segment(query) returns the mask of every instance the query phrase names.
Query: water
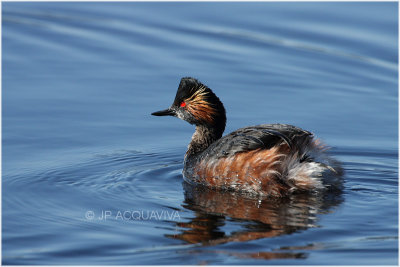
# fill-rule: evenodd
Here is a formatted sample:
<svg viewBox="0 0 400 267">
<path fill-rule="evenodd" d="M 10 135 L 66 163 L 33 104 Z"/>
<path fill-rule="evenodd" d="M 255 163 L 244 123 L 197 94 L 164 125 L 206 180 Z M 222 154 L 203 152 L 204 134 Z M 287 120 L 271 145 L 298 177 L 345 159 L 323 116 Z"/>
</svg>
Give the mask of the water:
<svg viewBox="0 0 400 267">
<path fill-rule="evenodd" d="M 397 3 L 83 3 L 6 3 L 2 4 L 3 83 L 2 246 L 2 264 L 296 264 L 398 264 L 398 156 Z M 344 164 L 344 191 L 317 197 L 300 195 L 289 199 L 270 201 L 252 200 L 240 195 L 190 187 L 182 182 L 182 160 L 194 127 L 177 119 L 152 117 L 149 113 L 167 107 L 172 103 L 179 80 L 184 76 L 193 76 L 210 86 L 226 105 L 228 120 L 226 133 L 241 127 L 264 123 L 289 123 L 311 131 L 332 147 L 332 154 Z"/>
</svg>

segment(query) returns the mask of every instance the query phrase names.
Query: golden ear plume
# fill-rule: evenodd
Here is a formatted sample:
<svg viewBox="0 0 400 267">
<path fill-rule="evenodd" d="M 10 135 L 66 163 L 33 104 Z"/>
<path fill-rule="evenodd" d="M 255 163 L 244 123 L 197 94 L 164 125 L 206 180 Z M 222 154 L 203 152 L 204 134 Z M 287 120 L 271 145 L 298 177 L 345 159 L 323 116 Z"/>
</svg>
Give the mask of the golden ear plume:
<svg viewBox="0 0 400 267">
<path fill-rule="evenodd" d="M 213 106 L 213 104 L 207 101 L 207 97 L 208 93 L 207 89 L 208 88 L 203 85 L 201 85 L 197 88 L 192 88 L 193 91 L 195 91 L 185 102 L 188 104 L 187 107 L 188 110 L 196 119 L 205 121 L 211 124 L 215 123 L 214 122 L 214 115 L 215 115 L 217 111 Z"/>
</svg>

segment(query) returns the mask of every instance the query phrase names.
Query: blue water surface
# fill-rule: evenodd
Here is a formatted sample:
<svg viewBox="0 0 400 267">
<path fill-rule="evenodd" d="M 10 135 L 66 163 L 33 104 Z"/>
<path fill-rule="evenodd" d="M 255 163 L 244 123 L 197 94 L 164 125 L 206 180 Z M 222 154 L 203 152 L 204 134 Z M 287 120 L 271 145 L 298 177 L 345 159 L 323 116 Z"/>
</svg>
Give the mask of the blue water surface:
<svg viewBox="0 0 400 267">
<path fill-rule="evenodd" d="M 80 2 L 2 2 L 2 264 L 78 264 L 82 265 L 123 264 L 242 264 L 394 265 L 398 262 L 398 3 L 394 2 L 295 2 L 162 2 Z M 193 126 L 174 118 L 151 117 L 150 113 L 167 107 L 172 103 L 179 81 L 182 76 L 192 76 L 209 85 L 225 104 L 228 118 L 226 133 L 245 126 L 266 123 L 289 123 L 311 131 L 331 147 L 333 156 L 342 162 L 345 170 L 343 191 L 319 196 L 297 196 L 280 200 L 256 200 L 234 193 L 213 191 L 184 184 L 182 178 L 183 156 L 194 130 Z"/>
</svg>

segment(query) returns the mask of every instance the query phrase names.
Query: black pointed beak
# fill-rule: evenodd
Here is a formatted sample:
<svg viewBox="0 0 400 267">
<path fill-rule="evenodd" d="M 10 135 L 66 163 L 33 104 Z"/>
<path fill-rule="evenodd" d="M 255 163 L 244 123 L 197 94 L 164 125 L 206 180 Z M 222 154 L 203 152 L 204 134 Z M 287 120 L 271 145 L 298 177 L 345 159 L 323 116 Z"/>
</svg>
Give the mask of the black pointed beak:
<svg viewBox="0 0 400 267">
<path fill-rule="evenodd" d="M 151 115 L 156 116 L 175 116 L 175 111 L 169 108 L 165 110 L 164 110 L 151 113 Z"/>
</svg>

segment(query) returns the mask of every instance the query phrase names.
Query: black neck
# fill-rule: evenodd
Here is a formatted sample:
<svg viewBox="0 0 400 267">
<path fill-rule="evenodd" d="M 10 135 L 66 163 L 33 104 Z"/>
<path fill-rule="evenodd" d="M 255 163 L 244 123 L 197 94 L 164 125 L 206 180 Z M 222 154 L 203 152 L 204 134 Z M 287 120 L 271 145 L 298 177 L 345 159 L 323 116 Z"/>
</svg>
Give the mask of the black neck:
<svg viewBox="0 0 400 267">
<path fill-rule="evenodd" d="M 223 128 L 210 128 L 206 126 L 202 125 L 196 125 L 196 130 L 192 137 L 192 139 L 188 147 L 188 149 L 186 153 L 186 157 L 194 155 L 202 152 L 206 149 L 213 143 L 217 140 L 221 138 L 224 130 L 224 126 Z"/>
</svg>

